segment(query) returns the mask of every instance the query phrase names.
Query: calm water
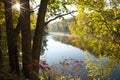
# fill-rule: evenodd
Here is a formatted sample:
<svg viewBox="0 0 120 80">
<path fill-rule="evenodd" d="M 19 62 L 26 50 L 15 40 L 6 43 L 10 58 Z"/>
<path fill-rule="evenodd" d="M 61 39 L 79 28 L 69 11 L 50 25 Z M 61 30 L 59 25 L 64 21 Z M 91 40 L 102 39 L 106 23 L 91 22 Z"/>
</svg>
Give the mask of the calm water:
<svg viewBox="0 0 120 80">
<path fill-rule="evenodd" d="M 66 38 L 62 36 L 60 36 L 50 35 L 46 37 L 48 41 L 47 40 L 47 45 L 46 49 L 47 48 L 44 53 L 40 58 L 43 60 L 47 61 L 48 64 L 51 65 L 55 63 L 59 62 L 66 58 L 73 58 L 77 60 L 83 60 L 84 62 L 81 68 L 81 70 L 80 75 L 82 80 L 93 80 L 86 77 L 88 74 L 95 75 L 97 75 L 97 77 L 102 75 L 103 76 L 107 76 L 106 78 L 102 78 L 102 80 L 120 80 L 120 66 L 119 62 L 114 62 L 111 58 L 107 57 L 103 58 L 100 59 L 92 54 L 88 53 L 87 52 L 88 57 L 84 52 L 86 51 L 84 51 L 79 48 L 75 47 L 76 46 L 72 43 L 72 39 L 70 38 Z M 84 68 L 87 66 L 89 66 L 89 69 Z M 102 73 L 99 72 L 102 71 Z M 88 61 L 91 60 L 93 61 Z M 91 73 L 90 71 L 91 69 Z M 96 71 L 96 74 L 95 73 Z"/>
</svg>

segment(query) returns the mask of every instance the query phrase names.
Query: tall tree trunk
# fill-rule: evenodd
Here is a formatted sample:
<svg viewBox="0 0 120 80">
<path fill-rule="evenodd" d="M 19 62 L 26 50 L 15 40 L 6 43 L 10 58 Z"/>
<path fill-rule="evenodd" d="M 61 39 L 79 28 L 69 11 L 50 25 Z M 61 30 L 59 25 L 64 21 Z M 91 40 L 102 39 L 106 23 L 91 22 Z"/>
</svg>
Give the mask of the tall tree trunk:
<svg viewBox="0 0 120 80">
<path fill-rule="evenodd" d="M 33 41 L 32 54 L 33 61 L 36 63 L 36 60 L 38 64 L 39 60 L 41 50 L 42 42 L 43 34 L 45 23 L 45 17 L 47 6 L 47 4 L 48 0 L 41 0 L 39 10 L 37 21 L 35 32 L 35 33 Z M 39 70 L 39 66 L 34 65 L 33 70 L 34 68 L 34 71 L 38 72 Z"/>
<path fill-rule="evenodd" d="M 7 38 L 7 42 L 9 57 L 9 63 L 11 71 L 14 72 L 18 73 L 19 72 L 19 68 L 18 57 L 17 48 L 15 44 L 15 39 L 16 39 L 14 35 L 14 32 L 12 18 L 12 7 L 11 9 L 12 5 L 12 0 L 7 1 L 9 0 L 4 0 L 5 10 L 5 14 L 6 26 Z"/>
<path fill-rule="evenodd" d="M 2 38 L 1 40 L 2 36 L 2 32 L 1 25 L 0 26 L 0 64 L 1 62 L 0 66 L 0 70 L 2 66 L 2 53 L 3 55 L 2 50 Z"/>
<path fill-rule="evenodd" d="M 22 58 L 23 62 L 23 68 L 24 76 L 29 79 L 32 80 L 35 80 L 33 79 L 32 79 L 32 75 L 33 77 L 32 72 L 33 68 L 32 67 L 32 61 L 31 46 L 31 38 L 30 23 L 30 11 L 29 0 L 20 0 L 21 6 L 20 20 L 21 24 L 20 24 L 22 32 L 22 54 L 23 60 Z"/>
</svg>

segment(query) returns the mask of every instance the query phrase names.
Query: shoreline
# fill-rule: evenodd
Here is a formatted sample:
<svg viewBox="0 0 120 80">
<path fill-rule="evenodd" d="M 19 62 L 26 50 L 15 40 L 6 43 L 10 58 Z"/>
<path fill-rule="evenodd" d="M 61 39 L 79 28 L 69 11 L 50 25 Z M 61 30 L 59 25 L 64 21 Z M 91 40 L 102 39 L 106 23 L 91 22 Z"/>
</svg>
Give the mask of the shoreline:
<svg viewBox="0 0 120 80">
<path fill-rule="evenodd" d="M 69 33 L 59 32 L 48 32 L 48 34 L 53 35 L 64 36 L 68 36 L 73 37 L 73 35 Z"/>
</svg>

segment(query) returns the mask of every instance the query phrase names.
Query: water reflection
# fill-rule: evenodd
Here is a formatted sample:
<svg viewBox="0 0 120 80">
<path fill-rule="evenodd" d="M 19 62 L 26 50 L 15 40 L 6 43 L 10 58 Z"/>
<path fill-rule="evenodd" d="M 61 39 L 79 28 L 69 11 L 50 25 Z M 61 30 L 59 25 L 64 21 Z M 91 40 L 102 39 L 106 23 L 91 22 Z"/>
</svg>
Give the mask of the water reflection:
<svg viewBox="0 0 120 80">
<path fill-rule="evenodd" d="M 120 78 L 120 56 L 117 56 L 120 54 L 115 55 L 111 55 L 110 53 L 110 55 L 106 57 L 105 55 L 105 57 L 100 54 L 94 55 L 93 53 L 91 54 L 88 52 L 86 52 L 80 49 L 81 48 L 76 48 L 80 45 L 77 45 L 73 42 L 74 38 L 70 36 L 61 36 L 49 35 L 51 36 L 47 36 L 48 41 L 47 42 L 47 49 L 49 50 L 45 50 L 44 54 L 41 57 L 41 59 L 47 61 L 48 64 L 50 65 L 54 63 L 60 62 L 61 61 L 65 58 L 74 58 L 78 60 L 84 60 L 84 62 L 85 62 L 81 68 L 80 77 L 83 80 L 94 80 L 92 79 L 101 80 L 119 80 Z"/>
<path fill-rule="evenodd" d="M 74 58 L 78 59 L 82 58 L 80 59 L 85 60 L 85 57 L 82 50 L 79 49 L 70 45 L 65 44 L 58 41 L 54 41 L 56 40 L 52 39 L 53 37 L 52 36 L 48 36 L 47 39 L 48 39 L 47 44 L 48 45 L 47 48 L 49 50 L 45 50 L 44 55 L 40 57 L 42 58 L 40 59 L 44 59 L 50 64 L 51 64 L 55 62 L 59 62 L 59 61 L 64 59 L 65 58 L 73 57 Z"/>
</svg>

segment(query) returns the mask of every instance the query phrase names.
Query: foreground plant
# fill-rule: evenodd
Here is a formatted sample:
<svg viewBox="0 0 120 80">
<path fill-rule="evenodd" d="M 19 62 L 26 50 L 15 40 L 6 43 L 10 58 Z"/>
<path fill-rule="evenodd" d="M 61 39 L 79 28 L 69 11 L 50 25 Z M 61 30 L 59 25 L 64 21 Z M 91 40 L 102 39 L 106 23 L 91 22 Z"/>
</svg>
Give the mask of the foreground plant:
<svg viewBox="0 0 120 80">
<path fill-rule="evenodd" d="M 76 79 L 79 80 L 80 78 L 80 70 L 82 66 L 82 64 L 85 62 L 81 60 L 77 60 L 73 58 L 67 58 L 66 60 L 66 57 L 63 61 L 56 63 L 55 63 L 50 66 L 48 65 L 46 61 L 42 61 L 41 59 L 40 63 L 39 68 L 40 66 L 40 70 L 41 76 L 40 74 L 39 78 L 45 80 L 43 79 L 48 80 L 61 80 L 59 79 L 64 80 L 62 79 L 69 80 L 71 79 L 76 80 Z"/>
</svg>

